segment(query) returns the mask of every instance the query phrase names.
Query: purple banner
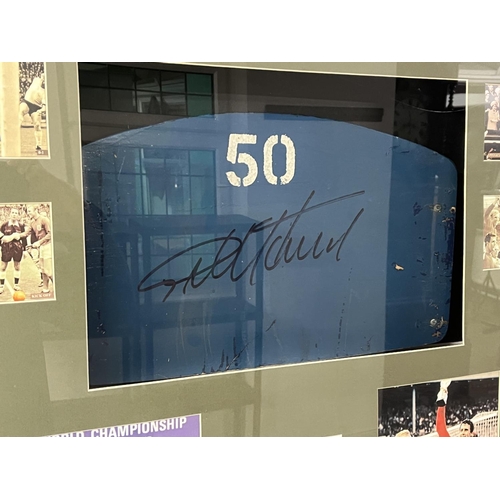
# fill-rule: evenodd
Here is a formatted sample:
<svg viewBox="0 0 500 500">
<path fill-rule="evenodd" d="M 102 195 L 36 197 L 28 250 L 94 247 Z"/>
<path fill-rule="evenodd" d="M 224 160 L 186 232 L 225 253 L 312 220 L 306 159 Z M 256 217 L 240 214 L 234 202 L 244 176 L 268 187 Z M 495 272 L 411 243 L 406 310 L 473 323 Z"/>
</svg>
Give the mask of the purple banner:
<svg viewBox="0 0 500 500">
<path fill-rule="evenodd" d="M 50 436 L 48 437 L 201 437 L 201 414 L 187 416 L 177 417 L 145 422 L 115 426 L 75 432 Z"/>
</svg>

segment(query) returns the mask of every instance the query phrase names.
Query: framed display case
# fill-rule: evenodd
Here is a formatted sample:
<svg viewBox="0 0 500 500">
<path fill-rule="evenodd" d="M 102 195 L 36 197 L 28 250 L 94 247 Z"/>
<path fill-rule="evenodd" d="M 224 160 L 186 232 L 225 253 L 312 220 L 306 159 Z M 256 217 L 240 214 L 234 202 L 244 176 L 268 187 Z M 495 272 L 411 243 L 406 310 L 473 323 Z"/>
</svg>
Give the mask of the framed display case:
<svg viewBox="0 0 500 500">
<path fill-rule="evenodd" d="M 418 405 L 442 418 L 449 391 L 445 426 L 451 435 L 462 433 L 456 415 L 467 413 L 479 436 L 498 435 L 498 373 L 500 369 L 496 277 L 496 201 L 500 196 L 494 151 L 482 154 L 494 139 L 495 64 L 354 63 L 79 63 L 2 63 L 0 77 L 12 90 L 0 94 L 0 151 L 22 151 L 41 140 L 44 153 L 0 155 L 1 228 L 0 313 L 6 328 L 0 351 L 1 435 L 96 437 L 195 435 L 212 436 L 351 436 L 433 435 L 437 421 L 419 422 Z M 44 109 L 30 106 L 25 89 L 34 80 L 43 88 Z M 396 428 L 390 408 L 405 415 L 403 428 Z M 28 109 L 21 124 L 11 118 L 18 109 Z"/>
</svg>

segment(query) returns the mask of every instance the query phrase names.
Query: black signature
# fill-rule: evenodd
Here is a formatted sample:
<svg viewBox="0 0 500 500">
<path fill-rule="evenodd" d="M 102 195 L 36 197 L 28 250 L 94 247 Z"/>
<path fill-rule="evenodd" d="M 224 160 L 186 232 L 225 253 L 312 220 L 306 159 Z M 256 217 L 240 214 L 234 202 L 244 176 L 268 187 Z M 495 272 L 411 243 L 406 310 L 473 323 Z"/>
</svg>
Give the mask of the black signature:
<svg viewBox="0 0 500 500">
<path fill-rule="evenodd" d="M 314 259 L 318 259 L 324 252 L 328 254 L 336 248 L 336 261 L 340 261 L 340 251 L 349 233 L 364 211 L 364 207 L 360 209 L 345 232 L 337 239 L 331 238 L 319 249 L 324 232 L 319 233 L 314 243 L 307 251 L 303 253 L 303 246 L 305 242 L 305 236 L 301 236 L 298 243 L 292 253 L 293 238 L 292 234 L 295 227 L 302 215 L 325 206 L 365 194 L 365 191 L 360 191 L 341 196 L 312 206 L 308 206 L 315 193 L 313 190 L 299 211 L 291 214 L 286 209 L 279 219 L 274 222 L 272 217 L 252 224 L 243 238 L 235 236 L 236 229 L 231 230 L 227 236 L 213 238 L 189 247 L 175 254 L 156 267 L 141 280 L 138 286 L 138 292 L 146 292 L 162 286 L 169 287 L 163 301 L 167 300 L 178 284 L 184 283 L 183 291 L 185 295 L 189 283 L 194 290 L 203 285 L 210 277 L 216 280 L 221 278 L 228 273 L 231 281 L 236 282 L 245 276 L 251 267 L 249 281 L 250 285 L 255 285 L 255 275 L 258 263 L 262 259 L 266 271 L 273 271 L 283 260 L 287 265 L 295 259 L 301 261 L 310 256 Z M 145 282 L 162 268 L 184 254 L 216 242 L 221 243 L 211 265 L 201 268 L 204 258 L 200 257 L 188 275 L 179 279 L 162 279 L 158 282 L 144 287 Z M 237 270 L 237 265 L 245 245 L 251 236 L 269 229 L 271 230 L 264 242 L 250 261 L 242 271 Z M 285 236 L 275 234 L 282 223 L 293 218 L 289 229 Z M 235 244 L 235 248 L 224 254 L 224 248 L 231 242 Z M 277 250 L 273 258 L 273 250 Z M 199 281 L 195 280 L 200 277 Z"/>
</svg>

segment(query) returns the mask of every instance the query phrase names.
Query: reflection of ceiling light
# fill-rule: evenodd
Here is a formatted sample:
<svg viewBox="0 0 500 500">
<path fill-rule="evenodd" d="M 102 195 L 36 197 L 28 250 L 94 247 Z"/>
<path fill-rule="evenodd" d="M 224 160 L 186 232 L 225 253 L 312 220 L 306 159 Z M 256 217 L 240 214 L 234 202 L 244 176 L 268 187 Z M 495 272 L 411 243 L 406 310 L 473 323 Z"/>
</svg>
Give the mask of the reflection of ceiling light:
<svg viewBox="0 0 500 500">
<path fill-rule="evenodd" d="M 465 107 L 466 101 L 466 95 L 467 94 L 459 92 L 461 93 L 457 93 L 453 94 L 453 102 L 452 107 L 455 108 L 461 108 Z M 484 94 L 477 94 L 480 98 L 480 100 L 484 101 Z M 447 103 L 449 106 L 450 97 L 449 93 L 447 96 Z"/>
<path fill-rule="evenodd" d="M 458 75 L 459 79 L 467 79 L 471 81 L 480 81 L 482 84 L 485 80 L 489 80 L 492 83 L 498 83 L 500 80 L 500 66 L 496 63 L 462 63 L 459 67 Z"/>
<path fill-rule="evenodd" d="M 178 187 L 178 185 L 176 182 L 174 186 L 177 190 Z"/>
</svg>

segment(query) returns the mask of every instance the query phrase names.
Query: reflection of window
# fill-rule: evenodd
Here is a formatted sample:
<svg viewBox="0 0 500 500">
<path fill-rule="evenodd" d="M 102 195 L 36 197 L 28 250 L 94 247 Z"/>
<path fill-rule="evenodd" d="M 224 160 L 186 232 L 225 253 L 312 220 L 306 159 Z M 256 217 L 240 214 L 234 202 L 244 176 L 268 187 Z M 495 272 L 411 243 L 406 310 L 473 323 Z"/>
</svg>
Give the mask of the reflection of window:
<svg viewBox="0 0 500 500">
<path fill-rule="evenodd" d="M 197 116 L 207 114 L 213 114 L 213 80 L 211 74 L 189 73 L 136 68 L 102 64 L 88 63 L 79 63 L 79 71 L 81 108 L 86 109 L 120 111 L 177 116 Z"/>
<path fill-rule="evenodd" d="M 154 215 L 207 215 L 216 213 L 215 174 L 215 163 L 214 150 L 189 150 L 160 148 L 112 147 L 103 149 L 99 163 L 86 164 L 86 187 L 89 200 L 99 198 L 98 204 L 113 216 Z"/>
<path fill-rule="evenodd" d="M 142 209 L 144 215 L 184 215 L 215 214 L 215 193 L 214 156 L 212 151 L 198 151 L 155 149 L 141 149 L 143 197 Z"/>
<path fill-rule="evenodd" d="M 216 237 L 216 234 L 207 233 L 202 234 L 188 234 L 181 236 L 163 235 L 165 236 L 152 236 L 150 244 L 150 254 L 153 267 L 164 261 L 167 256 L 171 257 L 186 250 L 186 249 Z M 205 244 L 182 255 L 178 255 L 175 261 L 175 264 L 171 263 L 166 265 L 164 270 L 167 274 L 171 275 L 175 274 L 187 276 L 200 258 L 203 259 L 203 267 L 207 266 L 213 263 L 216 253 L 216 246 L 214 242 L 210 244 Z"/>
</svg>

